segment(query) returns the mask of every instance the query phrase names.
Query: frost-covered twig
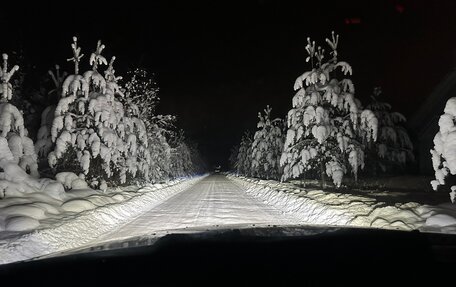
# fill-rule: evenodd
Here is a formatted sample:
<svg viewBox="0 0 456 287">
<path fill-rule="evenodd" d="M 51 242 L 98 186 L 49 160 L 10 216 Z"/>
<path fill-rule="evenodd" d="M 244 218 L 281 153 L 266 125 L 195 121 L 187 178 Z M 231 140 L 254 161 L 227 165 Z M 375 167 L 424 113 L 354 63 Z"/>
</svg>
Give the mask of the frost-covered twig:
<svg viewBox="0 0 456 287">
<path fill-rule="evenodd" d="M 6 54 L 2 54 L 3 62 L 3 66 L 1 70 L 0 71 L 0 77 L 2 88 L 1 93 L 2 91 L 2 97 L 4 101 L 8 101 L 11 100 L 12 96 L 12 86 L 9 82 L 14 73 L 19 69 L 19 66 L 15 65 L 9 72 L 8 69 L 8 55 Z"/>
<path fill-rule="evenodd" d="M 79 72 L 79 65 L 80 59 L 85 55 L 80 53 L 81 51 L 81 47 L 78 47 L 77 44 L 77 38 L 75 35 L 73 38 L 73 42 L 71 45 L 73 52 L 73 56 L 72 58 L 68 58 L 67 61 L 73 61 L 74 63 L 74 73 L 76 76 Z"/>
<path fill-rule="evenodd" d="M 100 39 L 97 43 L 97 47 L 95 51 L 91 54 L 89 62 L 92 67 L 93 70 L 96 71 L 98 67 L 99 63 L 100 65 L 102 64 L 107 65 L 107 61 L 105 57 L 101 55 L 102 52 L 105 47 L 105 45 L 101 44 L 101 43 Z"/>
</svg>

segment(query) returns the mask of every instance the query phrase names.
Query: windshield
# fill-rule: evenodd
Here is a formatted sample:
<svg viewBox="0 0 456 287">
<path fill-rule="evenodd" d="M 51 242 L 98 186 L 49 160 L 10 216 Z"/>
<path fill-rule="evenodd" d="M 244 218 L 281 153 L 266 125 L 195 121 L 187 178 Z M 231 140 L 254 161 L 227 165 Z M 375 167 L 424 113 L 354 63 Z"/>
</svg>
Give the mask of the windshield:
<svg viewBox="0 0 456 287">
<path fill-rule="evenodd" d="M 456 3 L 449 1 L 343 1 L 339 3 L 264 1 L 234 4 L 155 1 L 148 4 L 111 5 L 82 3 L 70 8 L 52 4 L 28 5 L 19 9 L 2 4 L 2 51 L 0 104 L 0 264 L 68 252 L 87 252 L 103 245 L 129 247 L 133 241 L 151 244 L 166 234 L 202 232 L 227 229 L 290 228 L 282 234 L 291 234 L 296 226 L 372 228 L 451 234 L 456 233 L 456 183 L 456 74 L 454 64 L 456 41 L 454 35 Z"/>
</svg>

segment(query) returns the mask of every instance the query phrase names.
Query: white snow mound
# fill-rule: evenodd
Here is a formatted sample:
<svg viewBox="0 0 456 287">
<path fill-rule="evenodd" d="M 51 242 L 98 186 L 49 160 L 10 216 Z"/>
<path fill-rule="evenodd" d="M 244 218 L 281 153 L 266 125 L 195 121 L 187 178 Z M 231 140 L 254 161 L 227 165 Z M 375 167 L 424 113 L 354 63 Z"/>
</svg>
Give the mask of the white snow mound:
<svg viewBox="0 0 456 287">
<path fill-rule="evenodd" d="M 456 208 L 445 206 L 435 206 L 423 205 L 413 202 L 392 205 L 385 202 L 380 202 L 375 199 L 358 195 L 329 192 L 318 190 L 311 190 L 301 189 L 291 183 L 280 183 L 276 181 L 267 181 L 241 177 L 230 176 L 231 179 L 245 188 L 246 192 L 259 199 L 266 204 L 271 205 L 286 213 L 298 218 L 305 224 L 348 226 L 381 228 L 407 230 L 419 229 L 424 231 L 443 232 L 456 232 L 456 230 L 428 228 L 432 226 L 447 226 L 456 224 Z"/>
<path fill-rule="evenodd" d="M 40 223 L 39 222 L 39 221 L 33 218 L 26 216 L 18 216 L 10 218 L 6 221 L 6 228 L 4 228 L 8 231 L 26 231 L 34 229 L 38 227 Z"/>
<path fill-rule="evenodd" d="M 87 210 L 94 209 L 96 206 L 94 204 L 87 200 L 83 199 L 75 199 L 66 202 L 62 204 L 62 209 L 66 211 L 75 212 L 81 212 Z"/>
<path fill-rule="evenodd" d="M 430 217 L 426 220 L 426 225 L 433 226 L 445 226 L 456 225 L 456 218 L 450 215 L 446 214 L 437 214 Z"/>
</svg>

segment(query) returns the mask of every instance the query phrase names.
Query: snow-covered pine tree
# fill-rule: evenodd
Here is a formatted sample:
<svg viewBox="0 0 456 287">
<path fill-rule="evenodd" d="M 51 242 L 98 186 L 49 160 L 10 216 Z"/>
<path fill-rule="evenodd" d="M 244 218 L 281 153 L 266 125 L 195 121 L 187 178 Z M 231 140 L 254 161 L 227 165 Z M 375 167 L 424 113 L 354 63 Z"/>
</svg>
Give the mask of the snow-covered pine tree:
<svg viewBox="0 0 456 287">
<path fill-rule="evenodd" d="M 186 139 L 186 144 L 190 152 L 190 156 L 192 165 L 192 173 L 195 174 L 202 174 L 207 171 L 207 164 L 200 152 L 198 145 L 196 142 L 190 139 Z"/>
<path fill-rule="evenodd" d="M 22 113 L 17 107 L 8 102 L 13 98 L 13 87 L 10 82 L 12 75 L 20 68 L 16 65 L 8 72 L 8 55 L 2 54 L 3 66 L 0 70 L 0 96 L 0 167 L 0 198 L 11 196 L 21 196 L 22 193 L 32 193 L 43 192 L 54 198 L 61 200 L 64 196 L 64 189 L 61 184 L 52 180 L 45 178 L 40 179 L 38 171 L 37 158 L 32 140 L 27 135 L 28 131 L 24 126 L 24 121 Z"/>
<path fill-rule="evenodd" d="M 251 170 L 253 176 L 265 179 L 280 179 L 281 174 L 280 159 L 283 150 L 284 136 L 282 132 L 283 120 L 278 118 L 274 119 L 271 119 L 271 112 L 272 110 L 268 105 L 264 111 L 264 115 L 260 113 L 258 114 L 259 120 L 257 127 L 259 130 L 255 133 L 253 142 L 252 143 L 252 155 L 251 153 L 252 161 Z"/>
<path fill-rule="evenodd" d="M 30 175 L 36 178 L 39 178 L 37 159 L 33 142 L 28 136 L 28 132 L 24 125 L 24 119 L 21 111 L 18 110 L 17 107 L 10 103 L 13 95 L 13 87 L 10 81 L 15 72 L 19 69 L 19 66 L 15 65 L 8 71 L 8 54 L 2 54 L 3 66 L 0 70 L 0 75 L 1 85 L 0 92 L 1 96 L 0 103 L 0 129 L 1 133 L 0 138 L 1 143 L 0 160 L 0 167 L 5 170 L 7 165 L 12 163 L 16 164 Z"/>
<path fill-rule="evenodd" d="M 243 136 L 240 143 L 239 148 L 237 155 L 237 159 L 235 167 L 236 167 L 237 174 L 245 176 L 251 176 L 252 174 L 252 169 L 251 171 L 252 163 L 252 145 L 253 139 L 249 131 L 246 131 Z"/>
<path fill-rule="evenodd" d="M 123 119 L 125 135 L 124 140 L 126 139 L 126 148 L 124 151 L 125 157 L 125 162 L 131 175 L 131 179 L 135 178 L 137 180 L 135 181 L 150 182 L 151 180 L 150 176 L 151 170 L 150 171 L 152 161 L 150 152 L 147 132 L 145 124 L 141 119 L 138 107 L 135 105 L 125 105 L 125 115 Z"/>
<path fill-rule="evenodd" d="M 293 98 L 292 103 L 293 108 L 289 111 L 287 119 L 288 129 L 283 153 L 280 162 L 284 169 L 282 179 L 297 178 L 303 176 L 306 171 L 319 171 L 323 187 L 325 184 L 325 174 L 331 177 L 335 186 L 340 187 L 344 175 L 349 167 L 356 180 L 359 167 L 364 167 L 364 152 L 365 144 L 371 140 L 376 140 L 378 122 L 373 112 L 369 110 L 361 110 L 359 102 L 354 96 L 355 89 L 351 80 L 347 78 L 340 80 L 336 78 L 336 71 L 340 70 L 344 76 L 352 74 L 352 68 L 348 63 L 338 60 L 337 48 L 339 38 L 332 32 L 332 39 L 325 39 L 331 49 L 331 57 L 328 61 L 324 61 L 325 51 L 309 39 L 306 48 L 308 55 L 306 62 L 311 62 L 311 70 L 304 73 L 295 80 L 294 89 L 298 91 Z"/>
<path fill-rule="evenodd" d="M 238 155 L 239 149 L 239 145 L 236 145 L 232 147 L 230 151 L 229 161 L 230 165 L 230 169 L 234 171 L 235 169 L 236 171 L 236 166 Z"/>
<path fill-rule="evenodd" d="M 368 161 L 367 167 L 375 176 L 378 167 L 384 172 L 390 171 L 390 172 L 402 169 L 409 163 L 414 161 L 413 146 L 407 131 L 403 124 L 407 120 L 401 113 L 393 112 L 389 103 L 380 101 L 381 91 L 380 87 L 374 88 L 370 104 L 365 107 L 372 111 L 378 119 L 378 137 L 377 142 L 370 147 L 367 155 Z"/>
<path fill-rule="evenodd" d="M 192 156 L 191 151 L 187 144 L 188 143 L 182 142 L 182 143 L 172 150 L 172 159 L 178 159 L 171 162 L 173 162 L 179 163 L 171 166 L 171 170 L 173 171 L 173 167 L 176 165 L 178 173 L 177 171 L 178 176 L 188 176 L 193 174 L 195 173 L 194 166 L 192 160 Z"/>
<path fill-rule="evenodd" d="M 35 150 L 37 154 L 40 161 L 40 166 L 48 166 L 48 161 L 47 159 L 48 155 L 53 148 L 53 144 L 51 134 L 51 130 L 56 106 L 57 105 L 53 104 L 48 106 L 42 111 L 41 116 L 41 120 L 40 127 L 37 133 L 37 140 L 35 146 Z M 66 72 L 61 72 L 59 65 L 55 65 L 55 71 L 49 70 L 48 73 L 51 82 L 54 87 L 47 93 L 44 89 L 41 93 L 46 93 L 48 97 L 59 99 L 62 93 L 62 87 L 63 83 L 66 78 L 67 74 Z"/>
<path fill-rule="evenodd" d="M 92 187 L 106 188 L 106 182 L 125 184 L 128 178 L 135 178 L 138 172 L 147 173 L 147 163 L 150 159 L 144 151 L 147 146 L 147 136 L 144 123 L 136 117 L 125 116 L 123 104 L 117 99 L 124 96 L 113 67 L 114 56 L 108 64 L 106 60 L 101 54 L 105 46 L 99 42 L 95 51 L 91 54 L 89 63 L 93 68 L 82 75 L 79 74 L 79 64 L 82 57 L 81 49 L 77 44 L 77 38 L 74 36 L 72 45 L 73 57 L 67 60 L 74 62 L 74 74 L 68 76 L 62 84 L 62 96 L 55 110 L 51 131 L 52 142 L 56 144 L 54 150 L 48 154 L 49 165 L 57 171 L 71 170 L 88 179 Z M 108 65 L 108 67 L 103 76 L 98 70 L 100 65 Z"/>
<path fill-rule="evenodd" d="M 24 120 L 24 124 L 27 128 L 30 138 L 33 138 L 38 128 L 39 114 L 37 111 L 39 104 L 34 97 L 34 92 L 29 87 L 28 83 L 30 79 L 29 75 L 31 75 L 33 70 L 32 65 L 26 62 L 24 50 L 20 48 L 17 52 L 13 52 L 9 60 L 13 59 L 20 68 L 11 80 L 13 94 L 10 103 L 18 108 L 22 112 Z"/>
<path fill-rule="evenodd" d="M 151 157 L 150 175 L 151 181 L 156 182 L 168 179 L 170 175 L 171 155 L 171 148 L 168 143 L 164 134 L 163 130 L 157 126 L 153 126 L 148 132 L 149 150 Z"/>
<path fill-rule="evenodd" d="M 434 143 L 434 148 L 430 150 L 432 158 L 433 167 L 435 171 L 435 179 L 430 182 L 434 190 L 437 190 L 439 185 L 445 185 L 445 180 L 448 175 L 456 175 L 456 101 L 456 97 L 453 97 L 448 100 L 444 109 L 444 114 L 440 116 L 439 123 L 439 131 L 435 136 L 433 141 Z M 451 186 L 450 199 L 454 204 L 456 197 L 456 185 Z"/>
</svg>

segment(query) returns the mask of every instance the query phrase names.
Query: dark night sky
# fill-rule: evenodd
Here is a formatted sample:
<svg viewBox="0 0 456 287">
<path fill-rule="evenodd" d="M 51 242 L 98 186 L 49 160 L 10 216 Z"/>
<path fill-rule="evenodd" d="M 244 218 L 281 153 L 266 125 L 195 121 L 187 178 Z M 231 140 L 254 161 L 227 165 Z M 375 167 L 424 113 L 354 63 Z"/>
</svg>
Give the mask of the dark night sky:
<svg viewBox="0 0 456 287">
<path fill-rule="evenodd" d="M 121 5 L 108 8 L 102 3 L 73 2 L 73 8 L 50 2 L 34 6 L 24 4 L 0 11 L 0 23 L 3 28 L 0 44 L 1 52 L 10 52 L 22 46 L 26 57 L 36 65 L 36 70 L 43 73 L 56 62 L 69 69 L 64 59 L 71 56 L 70 44 L 72 35 L 79 36 L 83 52 L 87 55 L 93 50 L 99 38 L 107 45 L 106 52 L 107 56 L 116 55 L 118 59 L 117 72 L 122 75 L 130 67 L 141 65 L 156 73 L 162 99 L 159 112 L 177 114 L 180 127 L 186 131 L 187 135 L 199 143 L 202 152 L 212 164 L 226 163 L 230 147 L 238 142 L 245 129 L 255 130 L 257 113 L 269 103 L 273 108 L 273 115 L 283 117 L 291 106 L 294 79 L 307 69 L 305 47 L 307 35 L 324 45 L 324 39 L 334 30 L 341 35 L 339 57 L 353 65 L 356 96 L 365 103 L 375 85 L 382 85 L 385 99 L 392 103 L 394 108 L 410 116 L 432 89 L 454 66 L 456 42 L 456 1 L 333 1 L 299 1 L 265 1 L 213 1 L 201 2 L 153 1 L 147 8 L 140 2 L 126 1 Z M 346 19 L 352 19 L 359 24 L 346 24 Z"/>
</svg>

